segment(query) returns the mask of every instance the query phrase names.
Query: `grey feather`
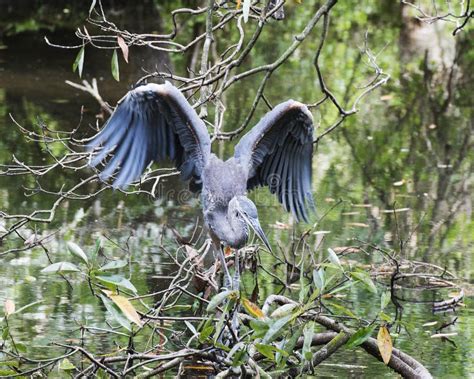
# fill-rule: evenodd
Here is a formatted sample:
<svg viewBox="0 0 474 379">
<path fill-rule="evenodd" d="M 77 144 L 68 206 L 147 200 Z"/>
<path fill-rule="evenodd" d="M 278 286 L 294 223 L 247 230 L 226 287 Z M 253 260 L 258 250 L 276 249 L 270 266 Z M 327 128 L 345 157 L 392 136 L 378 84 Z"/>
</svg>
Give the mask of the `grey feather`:
<svg viewBox="0 0 474 379">
<path fill-rule="evenodd" d="M 191 176 L 200 177 L 202 171 L 210 154 L 210 139 L 205 125 L 184 97 L 181 92 L 169 83 L 162 84 L 149 84 L 138 87 L 128 93 L 121 101 L 101 132 L 96 136 L 88 146 L 89 151 L 102 145 L 102 149 L 90 163 L 95 167 L 110 154 L 114 155 L 109 162 L 105 162 L 105 168 L 101 175 L 102 180 L 108 179 L 116 170 L 118 175 L 114 183 L 115 187 L 125 187 L 133 181 L 139 178 L 145 168 L 153 161 L 159 162 L 167 158 L 174 160 L 177 166 L 185 168 L 186 174 L 184 178 L 189 180 Z M 178 156 L 177 151 L 183 152 Z"/>
<path fill-rule="evenodd" d="M 279 201 L 283 204 L 284 208 L 292 213 L 296 219 L 308 221 L 308 209 L 314 210 L 314 204 L 311 193 L 312 180 L 311 173 L 313 146 L 313 123 L 311 114 L 304 104 L 290 100 L 275 107 L 272 111 L 268 112 L 254 128 L 244 135 L 235 148 L 235 157 L 247 171 L 249 190 L 258 186 L 268 186 L 272 193 L 276 193 Z M 275 177 L 279 180 L 278 184 L 274 181 Z"/>
</svg>

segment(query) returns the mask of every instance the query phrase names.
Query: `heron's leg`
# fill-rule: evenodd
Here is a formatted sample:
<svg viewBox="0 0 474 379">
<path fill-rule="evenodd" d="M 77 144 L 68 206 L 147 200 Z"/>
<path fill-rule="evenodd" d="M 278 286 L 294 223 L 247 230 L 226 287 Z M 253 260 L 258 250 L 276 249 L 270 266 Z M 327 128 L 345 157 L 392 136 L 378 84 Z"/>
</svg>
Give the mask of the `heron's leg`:
<svg viewBox="0 0 474 379">
<path fill-rule="evenodd" d="M 239 249 L 236 249 L 235 251 L 234 266 L 235 268 L 233 281 L 232 286 L 233 284 L 233 290 L 240 292 L 240 270 Z M 239 327 L 238 319 L 238 315 L 240 306 L 238 302 L 237 305 L 234 310 L 231 323 L 233 331 L 236 336 L 238 336 L 238 325 Z"/>
<path fill-rule="evenodd" d="M 233 282 L 233 290 L 239 291 L 240 289 L 240 270 L 239 249 L 236 249 L 235 252 L 234 266 L 235 268 Z"/>
<path fill-rule="evenodd" d="M 219 250 L 218 254 L 221 261 L 221 266 L 223 267 L 224 273 L 224 285 L 223 283 L 224 288 L 229 289 L 231 286 L 232 282 L 232 278 L 230 274 L 226 263 L 225 256 L 223 249 L 222 249 L 220 245 L 218 249 Z"/>
</svg>

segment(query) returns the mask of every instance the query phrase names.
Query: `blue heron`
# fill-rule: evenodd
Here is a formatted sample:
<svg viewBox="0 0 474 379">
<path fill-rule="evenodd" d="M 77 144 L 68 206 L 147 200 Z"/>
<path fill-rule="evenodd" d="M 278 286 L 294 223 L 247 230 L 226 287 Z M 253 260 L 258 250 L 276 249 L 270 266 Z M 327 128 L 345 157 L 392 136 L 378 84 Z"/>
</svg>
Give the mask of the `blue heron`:
<svg viewBox="0 0 474 379">
<path fill-rule="evenodd" d="M 314 207 L 311 189 L 312 176 L 313 126 L 312 116 L 305 105 L 292 99 L 278 105 L 264 116 L 256 126 L 243 136 L 235 147 L 234 156 L 224 162 L 211 152 L 211 141 L 206 126 L 180 91 L 170 83 L 160 84 L 151 83 L 139 86 L 127 93 L 119 102 L 115 110 L 103 128 L 89 143 L 88 148 L 97 152 L 91 159 L 91 165 L 95 167 L 101 163 L 105 166 L 99 177 L 103 180 L 113 177 L 113 187 L 123 188 L 141 176 L 143 172 L 151 163 L 171 159 L 180 171 L 182 180 L 189 181 L 191 190 L 201 193 L 204 218 L 214 245 L 218 251 L 226 276 L 230 277 L 226 264 L 222 246 L 238 249 L 246 245 L 251 228 L 271 252 L 271 246 L 260 224 L 256 206 L 247 196 L 247 191 L 260 186 L 267 186 L 287 211 L 291 212 L 297 220 L 308 221 L 308 214 Z"/>
</svg>

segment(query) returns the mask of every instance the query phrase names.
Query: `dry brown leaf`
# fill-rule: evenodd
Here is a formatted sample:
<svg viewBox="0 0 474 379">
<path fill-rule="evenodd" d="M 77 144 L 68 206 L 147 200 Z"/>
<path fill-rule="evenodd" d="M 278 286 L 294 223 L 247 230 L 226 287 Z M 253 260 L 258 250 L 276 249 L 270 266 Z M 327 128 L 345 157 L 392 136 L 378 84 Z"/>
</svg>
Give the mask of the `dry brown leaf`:
<svg viewBox="0 0 474 379">
<path fill-rule="evenodd" d="M 4 311 L 6 318 L 15 312 L 15 304 L 11 299 L 7 299 L 4 304 Z"/>
<path fill-rule="evenodd" d="M 263 312 L 258 306 L 247 299 L 243 299 L 243 303 L 244 307 L 249 314 L 259 319 L 264 319 L 265 316 Z"/>
<path fill-rule="evenodd" d="M 121 50 L 125 61 L 126 61 L 127 64 L 128 62 L 129 48 L 127 44 L 126 44 L 124 40 L 121 36 L 117 36 L 117 41 L 119 46 Z"/>
<path fill-rule="evenodd" d="M 389 332 L 386 326 L 381 326 L 378 333 L 377 338 L 377 344 L 381 355 L 383 360 L 386 365 L 389 363 L 391 356 L 393 348 L 391 337 Z"/>
<path fill-rule="evenodd" d="M 144 326 L 137 312 L 133 306 L 128 299 L 111 291 L 103 290 L 103 291 L 119 308 L 128 319 L 140 327 Z"/>
</svg>

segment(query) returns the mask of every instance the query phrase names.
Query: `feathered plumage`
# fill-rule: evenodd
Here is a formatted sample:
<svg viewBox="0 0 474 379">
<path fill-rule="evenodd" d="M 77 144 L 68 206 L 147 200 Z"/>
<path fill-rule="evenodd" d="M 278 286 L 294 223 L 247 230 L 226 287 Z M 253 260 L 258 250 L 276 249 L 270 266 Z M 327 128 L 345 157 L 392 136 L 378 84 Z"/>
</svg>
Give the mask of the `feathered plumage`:
<svg viewBox="0 0 474 379">
<path fill-rule="evenodd" d="M 161 84 L 149 84 L 140 86 L 128 92 L 120 102 L 101 132 L 93 140 L 87 147 L 95 152 L 90 164 L 95 167 L 101 163 L 105 166 L 100 176 L 104 180 L 114 176 L 114 187 L 123 187 L 138 179 L 150 163 L 171 159 L 181 172 L 183 180 L 192 180 L 194 187 L 202 190 L 204 217 L 214 240 L 223 242 L 231 246 L 240 247 L 248 238 L 249 226 L 269 245 L 260 227 L 257 214 L 248 210 L 256 207 L 245 196 L 247 191 L 259 186 L 267 186 L 289 212 L 298 220 L 308 221 L 310 211 L 314 206 L 311 192 L 312 172 L 311 168 L 313 148 L 313 123 L 311 114 L 304 104 L 291 100 L 282 103 L 266 114 L 256 126 L 243 136 L 235 148 L 235 156 L 224 162 L 210 152 L 210 137 L 205 125 L 179 90 L 169 83 Z"/>
</svg>

